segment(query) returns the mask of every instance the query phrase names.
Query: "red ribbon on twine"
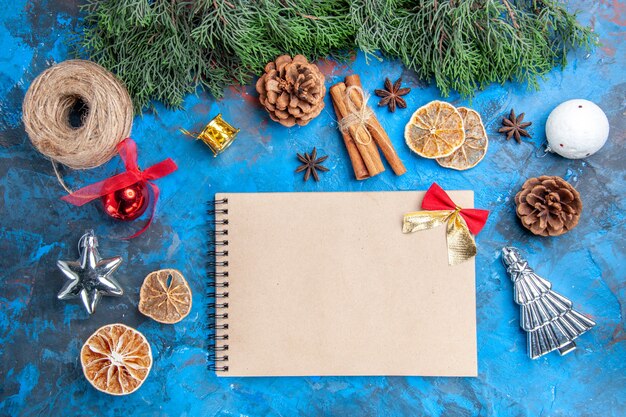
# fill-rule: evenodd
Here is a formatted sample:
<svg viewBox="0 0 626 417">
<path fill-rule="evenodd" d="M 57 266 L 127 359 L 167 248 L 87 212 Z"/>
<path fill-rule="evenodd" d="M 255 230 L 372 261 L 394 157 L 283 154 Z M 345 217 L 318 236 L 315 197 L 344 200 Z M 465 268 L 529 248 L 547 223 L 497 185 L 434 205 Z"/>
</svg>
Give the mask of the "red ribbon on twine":
<svg viewBox="0 0 626 417">
<path fill-rule="evenodd" d="M 424 196 L 422 203 L 422 209 L 427 210 L 455 210 L 459 208 L 442 188 L 437 183 L 433 183 Z M 480 232 L 486 223 L 489 214 L 489 210 L 460 208 L 459 213 L 463 218 L 472 234 L 476 235 Z"/>
<path fill-rule="evenodd" d="M 152 181 L 168 175 L 177 170 L 177 164 L 170 158 L 169 158 L 151 166 L 143 171 L 139 169 L 137 162 L 137 150 L 136 143 L 130 138 L 126 138 L 117 145 L 118 151 L 125 166 L 126 171 L 99 182 L 89 185 L 61 198 L 64 201 L 77 206 L 81 206 L 98 198 L 139 182 L 147 183 L 150 187 L 154 195 L 154 201 L 152 204 L 152 211 L 149 220 L 143 228 L 131 236 L 125 239 L 131 239 L 140 235 L 149 227 L 155 215 L 157 202 L 159 195 L 159 188 Z"/>
</svg>

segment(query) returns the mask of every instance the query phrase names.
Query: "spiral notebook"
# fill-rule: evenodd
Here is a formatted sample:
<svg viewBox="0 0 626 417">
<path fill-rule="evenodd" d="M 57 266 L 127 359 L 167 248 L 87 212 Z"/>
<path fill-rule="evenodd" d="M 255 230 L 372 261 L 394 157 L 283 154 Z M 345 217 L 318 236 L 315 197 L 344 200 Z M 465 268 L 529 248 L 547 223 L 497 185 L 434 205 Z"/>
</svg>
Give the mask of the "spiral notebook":
<svg viewBox="0 0 626 417">
<path fill-rule="evenodd" d="M 455 266 L 448 266 L 445 227 L 408 234 L 402 234 L 402 220 L 405 213 L 419 209 L 424 192 L 376 192 L 348 193 L 217 193 L 212 211 L 215 237 L 212 243 L 212 284 L 210 353 L 211 367 L 219 376 L 289 376 L 372 375 L 473 376 L 477 375 L 477 364 L 474 259 Z M 473 192 L 453 190 L 449 195 L 462 207 L 473 207 Z"/>
</svg>

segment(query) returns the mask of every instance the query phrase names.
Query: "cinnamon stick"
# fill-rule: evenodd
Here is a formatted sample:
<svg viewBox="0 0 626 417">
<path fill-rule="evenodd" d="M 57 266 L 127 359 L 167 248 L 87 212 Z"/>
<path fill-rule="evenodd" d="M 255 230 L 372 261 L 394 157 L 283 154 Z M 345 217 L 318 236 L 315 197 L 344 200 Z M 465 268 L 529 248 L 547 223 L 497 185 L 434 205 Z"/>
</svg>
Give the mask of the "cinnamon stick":
<svg viewBox="0 0 626 417">
<path fill-rule="evenodd" d="M 377 175 L 385 170 L 377 148 L 375 142 L 371 139 L 367 133 L 363 131 L 364 127 L 354 126 L 350 126 L 348 130 L 358 150 L 370 176 Z M 345 98 L 346 86 L 344 83 L 339 83 L 331 87 L 330 91 L 336 111 L 338 110 L 342 118 L 346 117 L 349 113 Z"/>
<path fill-rule="evenodd" d="M 348 132 L 341 131 L 342 136 L 351 161 L 356 180 L 361 180 L 369 178 L 369 173 L 361 155 L 354 140 Z M 344 117 L 336 103 L 343 100 L 343 96 L 338 85 L 330 87 L 330 93 L 338 123 L 340 123 L 343 118 Z M 345 92 L 345 84 L 343 88 Z"/>
<path fill-rule="evenodd" d="M 387 161 L 396 175 L 403 175 L 406 171 L 405 167 L 394 149 L 389 137 L 386 132 L 380 124 L 375 115 L 374 115 L 368 120 L 367 127 L 372 137 L 381 150 Z M 347 87 L 354 86 L 358 87 L 362 89 L 362 85 L 359 76 L 355 74 L 345 77 L 345 84 Z M 359 93 L 354 90 L 351 94 L 351 98 L 357 107 L 363 106 L 363 99 Z"/>
</svg>

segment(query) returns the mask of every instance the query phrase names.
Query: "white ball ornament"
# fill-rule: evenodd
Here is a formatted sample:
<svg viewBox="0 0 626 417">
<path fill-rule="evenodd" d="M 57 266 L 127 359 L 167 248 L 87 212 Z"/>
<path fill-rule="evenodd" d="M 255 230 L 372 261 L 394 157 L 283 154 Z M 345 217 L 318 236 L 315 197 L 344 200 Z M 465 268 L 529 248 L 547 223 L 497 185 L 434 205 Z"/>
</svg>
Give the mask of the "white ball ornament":
<svg viewBox="0 0 626 417">
<path fill-rule="evenodd" d="M 550 114 L 546 123 L 546 136 L 548 143 L 548 150 L 570 159 L 579 159 L 587 157 L 599 151 L 607 140 L 609 133 L 609 122 L 603 110 L 593 102 L 582 99 L 575 99 L 560 103 Z"/>
</svg>

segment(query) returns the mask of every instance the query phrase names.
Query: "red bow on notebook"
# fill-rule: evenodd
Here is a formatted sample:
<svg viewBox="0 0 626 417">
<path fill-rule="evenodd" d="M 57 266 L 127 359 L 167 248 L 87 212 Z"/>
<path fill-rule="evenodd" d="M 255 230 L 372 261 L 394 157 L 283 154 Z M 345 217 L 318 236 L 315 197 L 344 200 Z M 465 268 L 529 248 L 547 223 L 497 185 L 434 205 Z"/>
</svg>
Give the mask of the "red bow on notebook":
<svg viewBox="0 0 626 417">
<path fill-rule="evenodd" d="M 170 174 L 178 168 L 176 164 L 170 157 L 142 171 L 139 169 L 137 161 L 137 149 L 136 144 L 131 138 L 127 138 L 118 144 L 118 151 L 125 166 L 126 171 L 99 182 L 84 187 L 66 196 L 61 199 L 76 206 L 81 206 L 89 202 L 101 197 L 132 185 L 136 183 L 147 183 L 152 190 L 154 199 L 152 206 L 152 211 L 149 220 L 143 228 L 128 238 L 133 238 L 143 233 L 151 223 L 155 214 L 157 201 L 159 196 L 159 188 L 152 181 Z"/>
<path fill-rule="evenodd" d="M 454 265 L 465 261 L 476 255 L 476 245 L 472 234 L 478 234 L 486 223 L 490 211 L 478 209 L 464 209 L 455 204 L 443 189 L 434 182 L 423 197 L 422 207 L 425 211 L 412 212 L 405 215 L 403 225 L 403 234 L 428 229 L 447 223 L 447 240 L 449 265 Z"/>
</svg>

